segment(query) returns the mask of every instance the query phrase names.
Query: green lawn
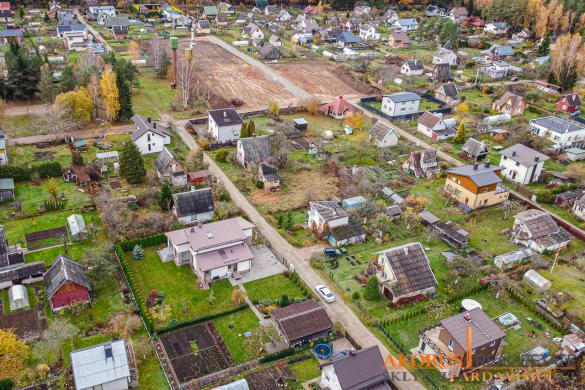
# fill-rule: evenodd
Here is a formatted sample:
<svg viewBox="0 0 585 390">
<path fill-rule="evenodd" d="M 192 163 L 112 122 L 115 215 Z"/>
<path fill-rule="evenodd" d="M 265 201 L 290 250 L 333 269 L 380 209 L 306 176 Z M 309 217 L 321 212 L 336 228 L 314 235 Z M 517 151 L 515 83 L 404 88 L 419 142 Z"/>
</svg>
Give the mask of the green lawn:
<svg viewBox="0 0 585 390">
<path fill-rule="evenodd" d="M 34 185 L 30 182 L 21 182 L 15 183 L 15 194 L 16 200 L 21 202 L 23 214 L 30 214 L 38 212 L 40 207 L 45 205 L 44 200 L 50 201 L 52 199 L 47 189 L 47 184 L 50 180 L 43 180 L 40 185 Z M 52 179 L 58 186 L 58 197 L 64 194 L 66 199 L 65 208 L 70 210 L 77 209 L 82 205 L 92 200 L 87 192 L 82 192 L 78 190 L 74 183 L 65 183 L 61 178 Z M 2 209 L 3 213 L 10 211 Z"/>
<path fill-rule="evenodd" d="M 83 337 L 77 337 L 72 340 L 64 342 L 61 348 L 62 352 L 63 363 L 65 367 L 70 368 L 71 366 L 71 358 L 70 353 L 76 350 L 85 348 L 100 344 L 109 341 L 113 341 L 110 337 L 103 335 L 93 335 L 95 336 Z"/>
<path fill-rule="evenodd" d="M 135 113 L 154 118 L 159 118 L 159 112 L 171 111 L 171 104 L 174 100 L 176 91 L 171 88 L 169 79 L 158 79 L 152 70 L 141 69 L 138 79 L 140 87 L 133 91 L 133 105 Z"/>
<path fill-rule="evenodd" d="M 77 259 L 82 258 L 86 250 L 95 245 L 89 240 L 81 242 L 77 242 L 67 246 L 66 249 L 62 246 L 45 249 L 29 252 L 25 254 L 25 262 L 30 263 L 30 262 L 43 261 L 48 268 L 59 254 L 64 254 L 70 258 Z"/>
<path fill-rule="evenodd" d="M 3 130 L 9 138 L 24 137 L 43 133 L 41 132 L 37 123 L 38 118 L 32 115 L 22 115 L 18 116 L 7 116 L 3 118 L 4 123 Z"/>
<path fill-rule="evenodd" d="M 234 360 L 234 364 L 240 364 L 255 358 L 253 351 L 246 347 L 245 342 L 246 338 L 244 335 L 245 332 L 252 331 L 259 326 L 259 319 L 249 308 L 235 313 L 217 318 L 212 321 L 225 343 Z"/>
<path fill-rule="evenodd" d="M 311 355 L 309 359 L 294 363 L 289 365 L 290 369 L 299 383 L 299 385 L 306 381 L 316 378 L 321 376 L 321 371 L 319 368 L 319 363 L 317 359 L 312 355 Z"/>
<path fill-rule="evenodd" d="M 211 290 L 205 290 L 198 288 L 196 278 L 189 266 L 178 267 L 172 262 L 163 263 L 158 256 L 156 248 L 145 248 L 145 258 L 139 261 L 133 260 L 131 252 L 127 255 L 130 267 L 133 272 L 137 289 L 146 302 L 146 300 L 151 290 L 155 289 L 164 293 L 166 303 L 170 305 L 172 310 L 171 320 L 184 321 L 205 315 L 224 311 L 235 306 L 231 301 L 232 287 L 227 279 L 213 283 Z M 212 290 L 215 298 L 215 304 L 210 306 L 208 298 Z"/>
<path fill-rule="evenodd" d="M 295 283 L 288 278 L 281 274 L 277 274 L 268 277 L 250 282 L 244 284 L 244 287 L 250 300 L 255 301 L 261 301 L 268 299 L 273 301 L 279 299 L 282 295 L 287 295 L 291 298 L 303 298 L 304 294 L 300 291 Z"/>
</svg>

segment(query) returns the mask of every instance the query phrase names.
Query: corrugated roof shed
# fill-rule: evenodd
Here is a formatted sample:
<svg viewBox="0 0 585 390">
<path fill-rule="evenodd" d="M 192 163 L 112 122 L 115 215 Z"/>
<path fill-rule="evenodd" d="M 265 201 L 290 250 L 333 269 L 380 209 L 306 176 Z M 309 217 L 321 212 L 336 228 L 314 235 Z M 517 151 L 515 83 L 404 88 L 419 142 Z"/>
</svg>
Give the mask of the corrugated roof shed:
<svg viewBox="0 0 585 390">
<path fill-rule="evenodd" d="M 115 340 L 117 341 L 108 342 L 71 352 L 71 361 L 74 380 L 76 389 L 84 389 L 91 388 L 121 379 L 130 377 L 130 368 L 124 340 Z"/>
</svg>

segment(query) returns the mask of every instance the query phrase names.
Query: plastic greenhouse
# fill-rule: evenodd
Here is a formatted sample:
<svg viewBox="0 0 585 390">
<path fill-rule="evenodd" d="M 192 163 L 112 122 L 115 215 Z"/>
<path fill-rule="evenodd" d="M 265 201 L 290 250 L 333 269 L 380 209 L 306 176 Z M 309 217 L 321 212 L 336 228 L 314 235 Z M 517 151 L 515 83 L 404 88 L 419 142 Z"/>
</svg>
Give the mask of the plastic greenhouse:
<svg viewBox="0 0 585 390">
<path fill-rule="evenodd" d="M 551 288 L 551 282 L 536 271 L 534 270 L 528 270 L 524 275 L 523 280 L 524 282 L 539 292 L 544 292 Z"/>
</svg>

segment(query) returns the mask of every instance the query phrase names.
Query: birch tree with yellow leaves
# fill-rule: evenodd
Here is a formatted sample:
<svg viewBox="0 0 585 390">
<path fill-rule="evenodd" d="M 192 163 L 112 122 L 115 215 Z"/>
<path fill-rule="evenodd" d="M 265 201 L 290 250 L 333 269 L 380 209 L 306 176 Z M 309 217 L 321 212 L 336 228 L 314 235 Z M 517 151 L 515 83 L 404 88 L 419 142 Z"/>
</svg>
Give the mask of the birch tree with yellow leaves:
<svg viewBox="0 0 585 390">
<path fill-rule="evenodd" d="M 30 354 L 30 348 L 25 342 L 17 338 L 13 331 L 0 329 L 0 372 L 3 379 L 11 379 L 15 384 L 19 384 L 26 371 L 26 362 Z"/>
<path fill-rule="evenodd" d="M 118 113 L 120 109 L 119 94 L 118 88 L 116 82 L 116 76 L 111 66 L 106 66 L 101 78 L 100 81 L 101 90 L 105 108 L 105 115 L 107 120 L 111 122 L 116 118 Z"/>
</svg>

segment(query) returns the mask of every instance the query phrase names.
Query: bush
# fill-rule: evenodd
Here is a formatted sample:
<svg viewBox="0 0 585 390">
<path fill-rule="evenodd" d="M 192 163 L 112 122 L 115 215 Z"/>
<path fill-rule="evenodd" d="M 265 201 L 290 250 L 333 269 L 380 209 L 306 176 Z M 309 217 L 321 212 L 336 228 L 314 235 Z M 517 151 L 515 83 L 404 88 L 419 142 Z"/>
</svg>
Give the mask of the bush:
<svg viewBox="0 0 585 390">
<path fill-rule="evenodd" d="M 371 276 L 368 280 L 363 293 L 363 297 L 367 300 L 376 300 L 380 298 L 379 282 L 377 277 L 375 276 Z"/>
<path fill-rule="evenodd" d="M 546 203 L 553 203 L 554 199 L 554 193 L 550 190 L 540 190 L 535 193 L 539 202 Z"/>
<path fill-rule="evenodd" d="M 357 300 L 361 299 L 360 298 L 360 293 L 357 291 L 355 291 L 352 295 L 352 299 Z"/>
<path fill-rule="evenodd" d="M 202 148 L 200 149 L 206 150 L 209 146 L 209 144 L 207 140 L 199 138 L 196 142 Z"/>
<path fill-rule="evenodd" d="M 37 164 L 30 167 L 10 165 L 6 165 L 0 166 L 0 178 L 12 178 L 15 182 L 31 180 L 31 175 L 36 174 L 40 178 L 60 177 L 62 174 L 62 167 L 58 161 L 48 161 L 40 164 Z"/>
<path fill-rule="evenodd" d="M 220 149 L 216 152 L 215 156 L 216 160 L 222 162 L 226 162 L 229 152 L 229 150 L 224 148 L 225 149 Z"/>
<path fill-rule="evenodd" d="M 286 294 L 281 296 L 278 302 L 279 307 L 285 307 L 289 305 L 290 303 L 290 301 L 288 295 L 287 296 Z"/>
<path fill-rule="evenodd" d="M 264 182 L 259 180 L 255 182 L 255 185 L 257 189 L 263 189 L 264 187 Z"/>
</svg>

